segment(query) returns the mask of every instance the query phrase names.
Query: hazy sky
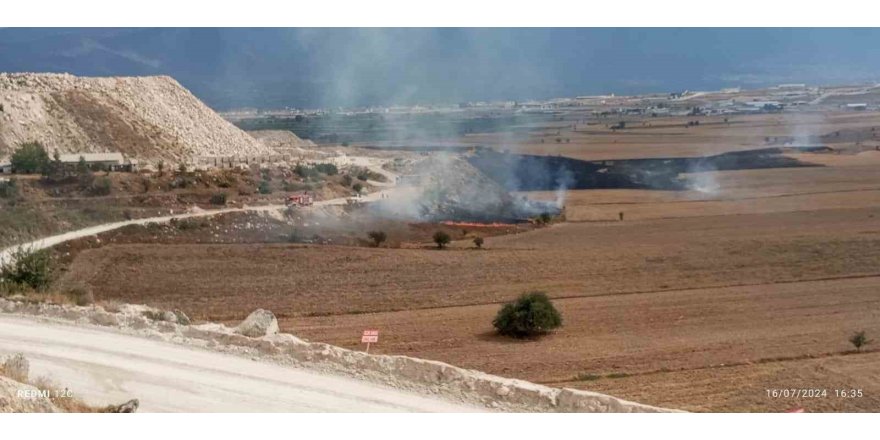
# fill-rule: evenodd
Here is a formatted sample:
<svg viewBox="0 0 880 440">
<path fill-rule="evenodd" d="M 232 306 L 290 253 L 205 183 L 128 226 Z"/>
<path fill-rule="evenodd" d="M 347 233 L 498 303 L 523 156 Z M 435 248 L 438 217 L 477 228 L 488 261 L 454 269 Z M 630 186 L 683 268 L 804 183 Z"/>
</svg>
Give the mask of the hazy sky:
<svg viewBox="0 0 880 440">
<path fill-rule="evenodd" d="M 748 88 L 791 82 L 822 84 L 877 81 L 880 76 L 880 29 L 370 29 L 0 29 L 0 71 L 39 71 L 68 72 L 81 75 L 131 75 L 164 74 L 172 76 L 218 110 L 242 106 L 271 107 L 318 107 L 426 103 L 455 103 L 468 100 L 523 99 L 607 93 L 623 94 L 742 86 Z"/>
</svg>

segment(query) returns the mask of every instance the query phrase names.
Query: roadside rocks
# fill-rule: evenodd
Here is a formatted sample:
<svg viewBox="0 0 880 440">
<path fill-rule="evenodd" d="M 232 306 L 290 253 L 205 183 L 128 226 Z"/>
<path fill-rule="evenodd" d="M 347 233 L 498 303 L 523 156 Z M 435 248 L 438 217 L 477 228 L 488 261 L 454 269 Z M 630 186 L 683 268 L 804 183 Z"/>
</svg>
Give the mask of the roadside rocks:
<svg viewBox="0 0 880 440">
<path fill-rule="evenodd" d="M 231 328 L 219 323 L 187 325 L 178 313 L 164 311 L 141 305 L 120 305 L 117 313 L 109 313 L 99 306 L 62 306 L 12 301 L 0 298 L 0 311 L 35 316 L 39 318 L 71 321 L 78 324 L 112 325 L 122 331 L 145 337 L 198 347 L 296 367 L 304 367 L 327 373 L 339 374 L 417 392 L 440 395 L 455 401 L 477 404 L 499 411 L 538 412 L 669 412 L 673 410 L 626 401 L 612 396 L 581 390 L 555 388 L 461 368 L 441 362 L 395 355 L 372 355 L 322 343 L 310 343 L 289 334 L 279 333 L 278 322 L 272 311 L 259 309 L 250 314 L 240 325 Z"/>
<path fill-rule="evenodd" d="M 42 395 L 38 389 L 30 385 L 2 376 L 0 376 L 0 413 L 52 413 L 60 411 L 48 398 Z M 19 397 L 23 395 L 28 397 L 26 398 Z"/>
<path fill-rule="evenodd" d="M 189 317 L 182 311 L 178 310 L 174 310 L 173 313 L 175 317 L 175 322 L 182 325 L 190 325 L 191 321 Z"/>
<path fill-rule="evenodd" d="M 109 313 L 101 310 L 97 310 L 90 314 L 89 319 L 92 323 L 103 326 L 119 326 L 119 321 L 115 314 Z"/>
<path fill-rule="evenodd" d="M 120 405 L 110 405 L 103 408 L 90 408 L 77 399 L 78 404 L 70 405 L 59 404 L 51 398 L 52 392 L 41 385 L 39 389 L 29 382 L 29 361 L 20 353 L 0 358 L 0 413 L 12 412 L 19 413 L 87 412 L 120 413 L 132 413 L 137 411 L 139 404 L 138 399 L 133 399 Z"/>
<path fill-rule="evenodd" d="M 235 332 L 245 336 L 256 338 L 277 334 L 279 330 L 278 322 L 274 314 L 270 311 L 262 309 L 258 309 L 253 312 L 236 328 Z"/>
<path fill-rule="evenodd" d="M 163 321 L 171 323 L 184 325 L 188 325 L 192 322 L 187 315 L 183 312 L 179 310 L 172 311 L 165 311 L 158 314 L 159 318 Z"/>
<path fill-rule="evenodd" d="M 139 399 L 133 399 L 120 405 L 112 405 L 106 408 L 104 412 L 111 413 L 136 413 L 139 407 Z"/>
</svg>

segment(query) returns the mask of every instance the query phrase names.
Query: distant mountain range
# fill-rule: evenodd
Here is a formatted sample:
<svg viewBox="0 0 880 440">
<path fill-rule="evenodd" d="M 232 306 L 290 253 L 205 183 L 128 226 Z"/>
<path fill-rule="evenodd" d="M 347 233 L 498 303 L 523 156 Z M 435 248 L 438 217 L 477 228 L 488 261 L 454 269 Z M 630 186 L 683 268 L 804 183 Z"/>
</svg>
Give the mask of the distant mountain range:
<svg viewBox="0 0 880 440">
<path fill-rule="evenodd" d="M 835 83 L 875 81 L 880 77 L 880 31 L 871 29 L 206 29 L 0 29 L 0 71 L 70 72 L 74 74 L 103 76 L 164 74 L 172 76 L 215 109 L 355 106 L 513 99 L 518 100 L 605 93 L 624 94 L 736 86 L 757 87 L 786 82 Z"/>
</svg>

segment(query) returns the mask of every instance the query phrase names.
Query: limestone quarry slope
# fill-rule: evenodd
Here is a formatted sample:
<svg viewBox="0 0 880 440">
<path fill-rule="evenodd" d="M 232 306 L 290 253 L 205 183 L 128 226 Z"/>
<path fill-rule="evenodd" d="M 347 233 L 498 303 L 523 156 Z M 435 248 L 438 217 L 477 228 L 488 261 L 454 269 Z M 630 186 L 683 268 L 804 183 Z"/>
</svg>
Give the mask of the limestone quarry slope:
<svg viewBox="0 0 880 440">
<path fill-rule="evenodd" d="M 56 149 L 61 153 L 104 152 L 121 152 L 127 156 L 140 159 L 178 162 L 201 156 L 223 156 L 271 154 L 271 149 L 222 118 L 171 77 L 165 76 L 135 77 L 79 77 L 68 74 L 26 73 L 0 73 L 0 158 L 7 157 L 22 142 L 39 141 L 51 152 Z"/>
<path fill-rule="evenodd" d="M 250 135 L 268 147 L 278 152 L 283 153 L 289 150 L 296 152 L 301 152 L 305 149 L 310 149 L 317 146 L 313 141 L 301 139 L 295 134 L 288 130 L 253 130 L 246 132 Z"/>
</svg>

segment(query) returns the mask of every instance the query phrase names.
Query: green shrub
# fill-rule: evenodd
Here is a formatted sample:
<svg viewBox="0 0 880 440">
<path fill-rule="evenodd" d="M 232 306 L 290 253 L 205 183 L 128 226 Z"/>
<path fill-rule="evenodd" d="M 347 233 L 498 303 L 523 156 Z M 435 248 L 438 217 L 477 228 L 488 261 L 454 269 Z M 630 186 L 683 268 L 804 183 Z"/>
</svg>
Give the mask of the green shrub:
<svg viewBox="0 0 880 440">
<path fill-rule="evenodd" d="M 861 351 L 862 347 L 869 344 L 873 341 L 867 339 L 866 332 L 864 331 L 860 331 L 855 333 L 849 338 L 849 342 L 858 350 L 856 351 Z"/>
<path fill-rule="evenodd" d="M 266 180 L 262 180 L 259 185 L 258 190 L 260 194 L 268 194 L 272 193 L 272 188 L 271 190 L 270 182 Z"/>
<path fill-rule="evenodd" d="M 379 247 L 381 244 L 387 240 L 387 234 L 382 231 L 372 231 L 367 234 L 370 239 L 374 242 L 375 247 Z"/>
<path fill-rule="evenodd" d="M 552 216 L 551 214 L 547 212 L 542 212 L 536 219 L 535 217 L 535 222 L 540 225 L 544 225 L 549 224 L 552 222 Z"/>
<path fill-rule="evenodd" d="M 209 226 L 207 220 L 191 219 L 181 219 L 173 218 L 168 222 L 173 226 L 179 230 L 184 231 L 192 230 L 196 230 L 201 228 L 205 228 Z"/>
<path fill-rule="evenodd" d="M 543 334 L 562 325 L 562 318 L 548 297 L 542 292 L 531 292 L 521 296 L 514 302 L 506 304 L 501 308 L 493 321 L 493 325 L 500 334 L 519 338 Z"/>
<path fill-rule="evenodd" d="M 307 191 L 311 191 L 317 188 L 316 184 L 296 182 L 282 181 L 282 187 L 283 191 L 288 192 Z"/>
<path fill-rule="evenodd" d="M 169 184 L 169 188 L 172 189 L 185 188 L 190 187 L 192 183 L 188 177 L 182 176 L 175 176 Z"/>
<path fill-rule="evenodd" d="M 87 190 L 92 184 L 94 180 L 94 176 L 90 168 L 83 157 L 81 156 L 76 166 L 75 171 L 76 176 L 80 186 L 80 190 Z"/>
<path fill-rule="evenodd" d="M 16 179 L 10 179 L 5 182 L 0 182 L 0 198 L 9 199 L 13 199 L 17 198 L 19 194 L 19 190 L 18 185 Z"/>
<path fill-rule="evenodd" d="M 51 278 L 51 258 L 49 252 L 45 250 L 36 250 L 28 248 L 20 247 L 14 250 L 10 256 L 10 260 L 0 268 L 0 280 L 20 286 L 27 286 L 36 290 L 41 290 L 49 285 Z"/>
<path fill-rule="evenodd" d="M 318 167 L 314 167 L 301 164 L 297 164 L 294 168 L 294 172 L 298 175 L 305 180 L 322 180 L 321 174 L 317 168 Z M 327 165 L 332 165 L 331 163 Z"/>
<path fill-rule="evenodd" d="M 11 158 L 11 164 L 16 173 L 41 173 L 48 169 L 49 161 L 49 156 L 44 147 L 38 142 L 27 142 L 22 144 L 16 149 Z"/>
<path fill-rule="evenodd" d="M 335 164 L 329 163 L 320 163 L 313 166 L 317 171 L 326 175 L 338 175 L 338 168 Z"/>
<path fill-rule="evenodd" d="M 51 159 L 42 170 L 42 174 L 45 180 L 51 183 L 60 183 L 67 179 L 69 175 L 68 170 L 60 160 L 60 154 L 56 148 Z"/>
<path fill-rule="evenodd" d="M 602 376 L 598 374 L 582 372 L 583 373 L 579 373 L 575 376 L 575 380 L 582 381 L 591 381 L 598 380 L 602 378 Z"/>
<path fill-rule="evenodd" d="M 352 187 L 352 188 L 355 192 L 360 193 L 363 191 L 364 187 L 361 183 L 355 183 Z"/>
<path fill-rule="evenodd" d="M 94 180 L 94 182 L 89 186 L 88 193 L 95 196 L 100 196 L 109 195 L 112 190 L 112 183 L 110 179 L 106 176 Z"/>
<path fill-rule="evenodd" d="M 478 236 L 477 238 L 476 236 L 473 240 L 474 245 L 478 248 L 481 248 L 484 243 L 484 239 L 483 238 Z"/>
<path fill-rule="evenodd" d="M 451 236 L 445 232 L 441 231 L 436 231 L 433 235 L 433 241 L 437 244 L 438 248 L 442 249 L 443 247 L 451 242 Z"/>
<path fill-rule="evenodd" d="M 349 174 L 353 175 L 359 180 L 364 181 L 371 180 L 375 181 L 384 182 L 388 180 L 383 174 L 375 172 L 365 167 L 353 167 L 349 170 Z"/>
<path fill-rule="evenodd" d="M 210 199 L 210 203 L 213 205 L 225 205 L 227 201 L 227 195 L 228 194 L 220 192 L 222 193 L 217 193 L 212 195 Z"/>
</svg>

